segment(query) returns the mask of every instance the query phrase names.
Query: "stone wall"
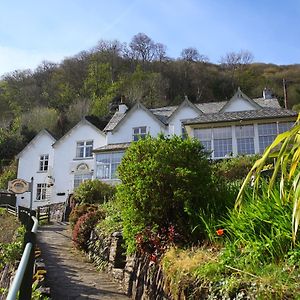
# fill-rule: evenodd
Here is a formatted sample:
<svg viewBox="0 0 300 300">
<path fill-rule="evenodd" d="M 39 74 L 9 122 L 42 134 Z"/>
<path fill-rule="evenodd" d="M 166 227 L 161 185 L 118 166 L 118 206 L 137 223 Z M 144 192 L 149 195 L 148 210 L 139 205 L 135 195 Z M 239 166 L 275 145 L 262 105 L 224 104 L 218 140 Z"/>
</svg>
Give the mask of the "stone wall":
<svg viewBox="0 0 300 300">
<path fill-rule="evenodd" d="M 139 255 L 130 256 L 126 256 L 124 248 L 122 247 L 123 241 L 122 234 L 119 232 L 115 232 L 108 240 L 106 237 L 102 237 L 100 233 L 95 230 L 91 235 L 91 241 L 90 245 L 97 243 L 98 247 L 92 246 L 89 249 L 89 257 L 93 260 L 97 262 L 97 259 L 103 260 L 103 266 L 106 259 L 106 270 L 113 276 L 113 278 L 122 285 L 124 290 L 132 299 L 139 300 L 152 300 L 169 299 L 163 288 L 164 285 L 163 274 L 160 266 L 149 261 L 147 257 Z"/>
</svg>

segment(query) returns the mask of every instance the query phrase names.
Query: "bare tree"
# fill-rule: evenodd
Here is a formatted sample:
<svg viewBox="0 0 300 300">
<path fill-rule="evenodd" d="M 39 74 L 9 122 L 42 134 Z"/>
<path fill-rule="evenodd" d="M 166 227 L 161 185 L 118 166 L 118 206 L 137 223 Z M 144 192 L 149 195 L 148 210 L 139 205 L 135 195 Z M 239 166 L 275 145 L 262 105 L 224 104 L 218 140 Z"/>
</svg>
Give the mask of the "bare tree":
<svg viewBox="0 0 300 300">
<path fill-rule="evenodd" d="M 130 42 L 129 46 L 131 50 L 132 56 L 135 59 L 140 60 L 143 62 L 148 62 L 152 61 L 155 56 L 156 50 L 156 46 L 152 39 L 145 34 L 143 33 L 139 33 L 133 37 L 131 42 Z"/>
<path fill-rule="evenodd" d="M 166 54 L 166 50 L 167 48 L 164 44 L 160 43 L 156 43 L 155 46 L 155 59 L 161 62 L 167 60 L 168 58 Z"/>
<path fill-rule="evenodd" d="M 220 61 L 223 66 L 227 68 L 235 70 L 238 69 L 242 68 L 245 65 L 247 65 L 253 62 L 254 57 L 252 53 L 250 51 L 246 50 L 241 50 L 238 52 L 231 52 L 227 53 L 223 58 L 222 56 Z"/>
<path fill-rule="evenodd" d="M 208 57 L 199 53 L 199 52 L 196 48 L 192 47 L 188 47 L 190 48 L 186 48 L 181 51 L 181 56 L 180 56 L 182 60 L 190 62 L 208 62 Z"/>
</svg>

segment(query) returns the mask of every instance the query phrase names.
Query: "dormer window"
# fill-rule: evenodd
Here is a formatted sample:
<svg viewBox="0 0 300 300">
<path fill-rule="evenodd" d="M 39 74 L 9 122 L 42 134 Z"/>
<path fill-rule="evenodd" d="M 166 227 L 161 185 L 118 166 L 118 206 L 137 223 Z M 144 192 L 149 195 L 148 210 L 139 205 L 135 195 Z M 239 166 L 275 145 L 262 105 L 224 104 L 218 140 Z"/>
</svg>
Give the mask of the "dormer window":
<svg viewBox="0 0 300 300">
<path fill-rule="evenodd" d="M 93 141 L 78 141 L 76 147 L 76 158 L 90 158 L 92 157 Z"/>
<path fill-rule="evenodd" d="M 143 127 L 134 127 L 133 130 L 133 141 L 138 141 L 140 139 L 144 139 L 146 137 L 147 131 L 147 127 L 145 126 L 141 126 Z"/>
<path fill-rule="evenodd" d="M 39 171 L 41 172 L 44 172 L 48 170 L 49 159 L 49 155 L 47 154 L 45 154 L 43 155 L 40 156 Z"/>
</svg>

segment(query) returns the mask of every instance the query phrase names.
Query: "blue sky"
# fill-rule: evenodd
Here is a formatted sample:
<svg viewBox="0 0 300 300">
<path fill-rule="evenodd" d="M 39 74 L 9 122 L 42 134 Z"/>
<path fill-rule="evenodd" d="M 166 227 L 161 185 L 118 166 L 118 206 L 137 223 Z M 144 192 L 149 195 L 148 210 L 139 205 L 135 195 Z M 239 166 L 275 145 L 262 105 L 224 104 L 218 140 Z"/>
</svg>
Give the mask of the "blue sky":
<svg viewBox="0 0 300 300">
<path fill-rule="evenodd" d="M 260 62 L 280 64 L 289 64 L 300 63 L 300 0 L 168 0 L 25 0 L 0 0 L 0 75 L 18 69 L 35 69 L 43 60 L 59 62 L 66 57 L 72 56 L 83 50 L 87 50 L 96 45 L 99 40 L 116 40 L 129 43 L 133 36 L 140 32 L 145 33 L 156 42 L 161 42 L 167 46 L 167 54 L 171 57 L 178 58 L 182 49 L 189 47 L 196 47 L 201 54 L 207 55 L 211 62 L 218 63 L 221 57 L 230 51 L 248 50 L 253 53 L 256 62 Z"/>
</svg>

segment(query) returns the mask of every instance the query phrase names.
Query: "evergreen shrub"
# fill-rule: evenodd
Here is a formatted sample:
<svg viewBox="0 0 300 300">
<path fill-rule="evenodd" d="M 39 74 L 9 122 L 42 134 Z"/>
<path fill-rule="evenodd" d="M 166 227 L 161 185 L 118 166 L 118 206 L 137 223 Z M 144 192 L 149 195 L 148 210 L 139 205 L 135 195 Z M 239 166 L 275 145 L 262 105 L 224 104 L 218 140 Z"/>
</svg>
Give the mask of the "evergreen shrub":
<svg viewBox="0 0 300 300">
<path fill-rule="evenodd" d="M 168 228 L 172 225 L 185 242 L 192 242 L 201 239 L 199 223 L 199 211 L 208 207 L 210 202 L 214 200 L 210 163 L 207 155 L 199 141 L 188 139 L 184 140 L 180 137 L 174 136 L 170 138 L 161 136 L 157 138 L 148 137 L 132 144 L 128 149 L 118 169 L 121 184 L 117 186 L 117 199 L 121 206 L 121 211 L 123 226 L 123 234 L 130 253 L 136 249 L 136 236 L 146 228 L 159 232 L 163 228 Z"/>
</svg>

